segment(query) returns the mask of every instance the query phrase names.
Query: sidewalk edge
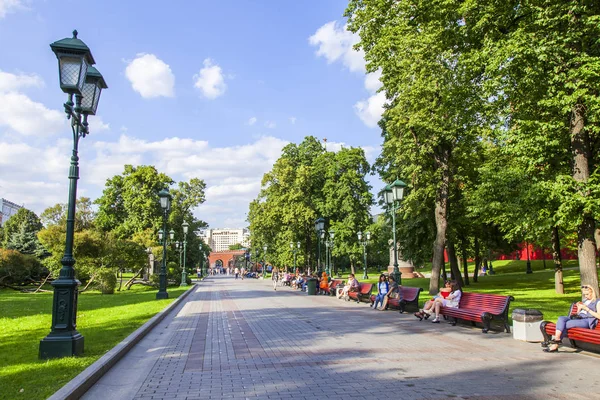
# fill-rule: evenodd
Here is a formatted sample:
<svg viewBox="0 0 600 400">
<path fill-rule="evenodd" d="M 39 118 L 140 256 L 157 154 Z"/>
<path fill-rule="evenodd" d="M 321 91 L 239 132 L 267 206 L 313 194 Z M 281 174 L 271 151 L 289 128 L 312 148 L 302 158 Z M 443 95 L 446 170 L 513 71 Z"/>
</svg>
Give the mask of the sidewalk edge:
<svg viewBox="0 0 600 400">
<path fill-rule="evenodd" d="M 197 284 L 195 282 L 187 291 L 182 294 L 174 301 L 154 316 L 143 325 L 137 329 L 105 354 L 66 384 L 51 396 L 48 400 L 78 399 L 82 396 L 131 349 L 157 325 L 196 288 Z"/>
</svg>

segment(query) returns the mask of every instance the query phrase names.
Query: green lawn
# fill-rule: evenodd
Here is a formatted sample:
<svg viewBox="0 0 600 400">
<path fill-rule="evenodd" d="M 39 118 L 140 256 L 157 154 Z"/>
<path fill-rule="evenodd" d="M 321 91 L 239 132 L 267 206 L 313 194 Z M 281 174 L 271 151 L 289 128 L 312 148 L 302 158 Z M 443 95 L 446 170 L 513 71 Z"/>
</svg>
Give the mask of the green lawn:
<svg viewBox="0 0 600 400">
<path fill-rule="evenodd" d="M 19 293 L 11 290 L 0 290 L 0 399 L 45 399 L 99 358 L 185 291 L 184 288 L 175 287 L 167 289 L 171 299 L 155 301 L 156 289 L 136 285 L 129 291 L 117 292 L 113 295 L 104 295 L 93 291 L 80 294 L 78 305 L 78 329 L 85 339 L 85 356 L 43 361 L 38 359 L 39 341 L 49 333 L 51 324 L 51 315 L 52 293 L 28 294 Z"/>
</svg>

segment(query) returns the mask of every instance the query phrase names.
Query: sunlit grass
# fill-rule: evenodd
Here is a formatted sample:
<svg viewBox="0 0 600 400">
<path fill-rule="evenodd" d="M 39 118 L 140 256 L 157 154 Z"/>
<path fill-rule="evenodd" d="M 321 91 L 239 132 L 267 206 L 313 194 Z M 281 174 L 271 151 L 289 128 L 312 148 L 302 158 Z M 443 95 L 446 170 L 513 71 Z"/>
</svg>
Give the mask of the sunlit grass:
<svg viewBox="0 0 600 400">
<path fill-rule="evenodd" d="M 85 339 L 85 353 L 83 357 L 75 357 L 43 361 L 38 359 L 39 343 L 50 331 L 51 321 L 52 293 L 26 294 L 0 289 L 0 399 L 45 399 L 82 371 L 184 292 L 185 288 L 169 288 L 170 300 L 155 300 L 156 289 L 135 285 L 130 291 L 117 292 L 113 295 L 103 295 L 97 292 L 87 292 L 80 294 L 78 305 L 78 329 Z"/>
</svg>

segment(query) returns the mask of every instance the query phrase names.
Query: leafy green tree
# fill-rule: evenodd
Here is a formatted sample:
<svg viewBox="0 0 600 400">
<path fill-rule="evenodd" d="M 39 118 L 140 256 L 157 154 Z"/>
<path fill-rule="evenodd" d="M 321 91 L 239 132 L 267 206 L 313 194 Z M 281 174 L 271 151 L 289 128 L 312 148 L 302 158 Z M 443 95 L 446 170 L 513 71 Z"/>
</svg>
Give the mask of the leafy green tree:
<svg viewBox="0 0 600 400">
<path fill-rule="evenodd" d="M 25 208 L 21 208 L 4 224 L 4 235 L 2 247 L 19 251 L 25 254 L 30 254 L 41 257 L 46 253 L 37 238 L 37 232 L 43 227 L 38 216 L 33 212 Z"/>
</svg>

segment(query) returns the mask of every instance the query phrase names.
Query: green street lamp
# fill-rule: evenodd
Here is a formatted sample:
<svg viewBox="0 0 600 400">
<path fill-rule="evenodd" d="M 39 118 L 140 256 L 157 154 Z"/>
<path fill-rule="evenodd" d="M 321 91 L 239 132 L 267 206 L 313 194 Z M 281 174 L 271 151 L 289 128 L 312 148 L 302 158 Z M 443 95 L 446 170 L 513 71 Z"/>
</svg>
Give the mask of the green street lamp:
<svg viewBox="0 0 600 400">
<path fill-rule="evenodd" d="M 394 268 L 393 273 L 395 280 L 398 284 L 401 284 L 401 274 L 398 267 L 397 247 L 396 236 L 396 224 L 395 218 L 396 212 L 400 207 L 400 201 L 403 199 L 404 191 L 407 185 L 401 180 L 398 179 L 391 184 L 386 186 L 384 190 L 385 202 L 388 206 L 388 210 L 391 214 L 393 223 L 393 234 Z"/>
<path fill-rule="evenodd" d="M 329 235 L 325 242 L 326 248 L 326 271 L 329 277 L 330 275 L 331 277 L 331 273 L 334 268 L 333 265 L 333 261 L 332 252 L 334 245 L 334 240 L 335 232 L 332 228 L 329 232 Z M 324 237 L 325 233 L 323 232 L 322 236 Z"/>
<path fill-rule="evenodd" d="M 359 243 L 363 248 L 363 256 L 364 260 L 363 267 L 363 279 L 368 279 L 367 268 L 367 257 L 366 248 L 371 238 L 371 234 L 367 231 L 365 234 L 365 239 L 363 240 L 362 232 L 359 231 L 357 234 Z"/>
<path fill-rule="evenodd" d="M 166 264 L 167 252 L 167 235 L 162 233 L 167 231 L 167 220 L 171 204 L 171 195 L 165 188 L 158 193 L 160 200 L 160 205 L 163 211 L 163 229 L 159 230 L 159 241 L 162 241 L 163 249 L 162 262 L 159 274 L 159 290 L 156 295 L 156 299 L 168 299 L 167 286 Z M 169 234 L 171 240 L 174 240 L 174 232 L 172 229 Z"/>
<path fill-rule="evenodd" d="M 263 279 L 265 278 L 266 264 L 266 254 L 268 247 L 269 246 L 265 245 L 263 247 L 264 252 L 263 255 L 263 262 L 262 275 Z"/>
<path fill-rule="evenodd" d="M 321 217 L 315 221 L 315 229 L 317 236 L 318 247 L 317 268 L 319 275 L 322 271 L 321 260 L 321 249 L 320 251 L 321 240 L 323 239 L 323 235 L 325 226 L 325 219 Z"/>
<path fill-rule="evenodd" d="M 75 212 L 76 206 L 77 182 L 79 178 L 78 153 L 79 139 L 89 134 L 88 116 L 96 113 L 101 91 L 108 88 L 102 76 L 92 65 L 96 63 L 90 50 L 84 42 L 77 38 L 77 31 L 73 31 L 73 37 L 60 40 L 50 45 L 58 60 L 59 67 L 60 87 L 63 92 L 68 94 L 68 100 L 64 105 L 67 118 L 71 120 L 73 146 L 69 174 L 69 186 L 65 250 L 61 262 L 62 266 L 58 278 L 51 283 L 54 289 L 51 332 L 40 341 L 39 358 L 44 359 L 83 355 L 84 350 L 84 338 L 76 329 L 78 290 L 80 283 L 75 277 L 73 250 Z M 72 100 L 75 95 L 75 104 Z"/>
<path fill-rule="evenodd" d="M 187 222 L 183 222 L 182 227 L 184 236 L 183 245 L 183 257 L 182 278 L 180 286 L 180 287 L 184 287 L 188 286 L 187 281 L 186 260 L 187 239 L 187 235 L 189 227 L 189 225 Z"/>
<path fill-rule="evenodd" d="M 291 242 L 290 245 L 293 255 L 293 272 L 295 275 L 296 269 L 296 257 L 297 253 L 301 246 L 301 243 L 299 242 L 296 243 L 296 245 L 295 247 L 293 242 Z"/>
</svg>

